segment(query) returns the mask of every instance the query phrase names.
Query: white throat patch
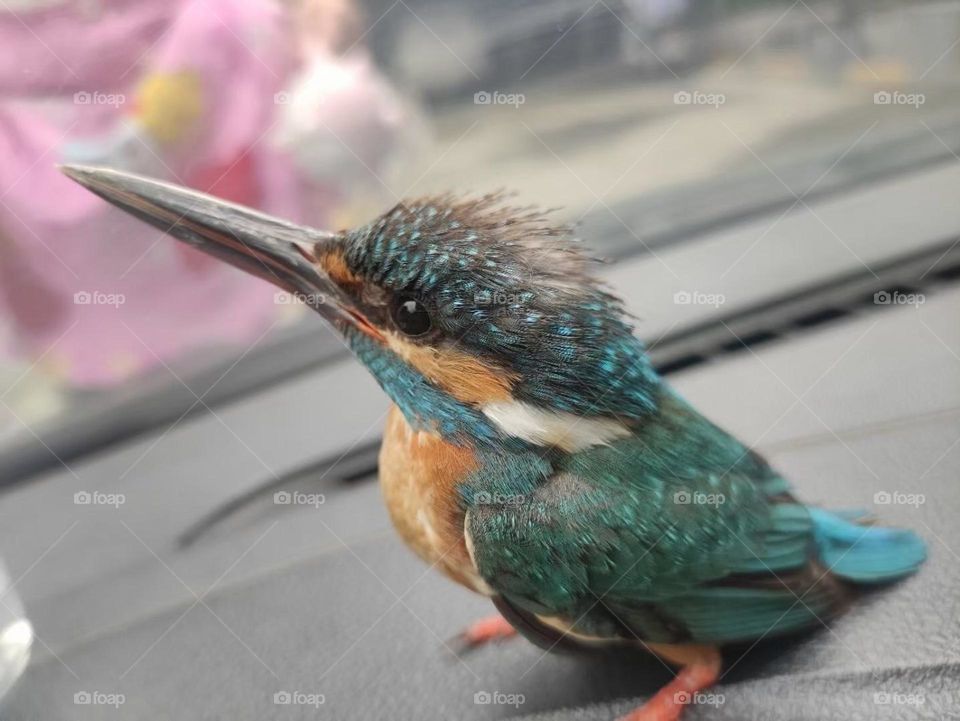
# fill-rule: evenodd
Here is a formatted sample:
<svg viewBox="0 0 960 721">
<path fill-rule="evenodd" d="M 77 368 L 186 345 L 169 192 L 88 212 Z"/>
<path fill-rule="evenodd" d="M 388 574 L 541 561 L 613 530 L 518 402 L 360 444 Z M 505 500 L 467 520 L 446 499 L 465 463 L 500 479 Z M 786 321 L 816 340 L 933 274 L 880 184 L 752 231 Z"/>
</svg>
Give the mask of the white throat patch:
<svg viewBox="0 0 960 721">
<path fill-rule="evenodd" d="M 623 424 L 613 419 L 588 418 L 569 413 L 545 410 L 521 401 L 512 400 L 488 402 L 481 407 L 484 414 L 502 431 L 506 434 L 540 446 L 554 446 L 569 452 L 574 452 L 596 445 L 604 445 L 615 439 L 628 436 L 630 432 Z"/>
</svg>

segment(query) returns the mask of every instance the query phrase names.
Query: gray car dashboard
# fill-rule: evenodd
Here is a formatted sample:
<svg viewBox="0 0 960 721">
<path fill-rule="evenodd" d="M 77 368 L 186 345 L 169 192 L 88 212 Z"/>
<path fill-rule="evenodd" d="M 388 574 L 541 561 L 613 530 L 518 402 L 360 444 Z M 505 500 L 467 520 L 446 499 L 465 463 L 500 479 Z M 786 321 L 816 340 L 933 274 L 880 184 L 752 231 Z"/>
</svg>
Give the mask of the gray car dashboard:
<svg viewBox="0 0 960 721">
<path fill-rule="evenodd" d="M 553 655 L 517 639 L 463 654 L 450 639 L 470 621 L 493 611 L 488 601 L 453 585 L 418 561 L 392 533 L 368 459 L 381 430 L 387 401 L 359 365 L 345 359 L 80 460 L 5 492 L 0 501 L 0 548 L 37 634 L 32 662 L 0 711 L 4 721 L 104 718 L 301 719 L 609 719 L 632 708 L 671 677 L 660 662 L 637 653 L 595 658 Z M 673 385 L 708 416 L 763 452 L 793 481 L 798 495 L 810 502 L 841 508 L 865 508 L 891 523 L 912 527 L 930 543 L 930 559 L 917 576 L 871 595 L 847 615 L 808 635 L 727 650 L 727 669 L 712 704 L 690 709 L 692 719 L 960 719 L 959 618 L 960 548 L 958 471 L 960 467 L 960 291 L 941 270 L 952 255 L 960 219 L 942 194 L 957 187 L 958 170 L 942 167 L 819 203 L 815 210 L 831 231 L 801 209 L 779 222 L 721 281 L 706 256 L 734 261 L 772 218 L 619 264 L 609 271 L 609 280 L 641 318 L 638 330 L 654 346 L 696 326 L 727 334 L 726 353 L 695 353 L 699 360 L 669 374 Z M 850 304 L 828 321 L 778 332 L 764 342 L 747 342 L 737 323 L 789 286 L 795 298 L 828 273 L 864 272 L 902 252 L 937 249 L 918 303 Z M 676 292 L 722 294 L 719 305 L 676 304 Z M 117 503 L 76 505 L 75 493 L 112 494 Z M 794 240 L 806 233 L 809 241 L 802 264 Z M 84 694 L 121 703 L 76 703 Z"/>
</svg>

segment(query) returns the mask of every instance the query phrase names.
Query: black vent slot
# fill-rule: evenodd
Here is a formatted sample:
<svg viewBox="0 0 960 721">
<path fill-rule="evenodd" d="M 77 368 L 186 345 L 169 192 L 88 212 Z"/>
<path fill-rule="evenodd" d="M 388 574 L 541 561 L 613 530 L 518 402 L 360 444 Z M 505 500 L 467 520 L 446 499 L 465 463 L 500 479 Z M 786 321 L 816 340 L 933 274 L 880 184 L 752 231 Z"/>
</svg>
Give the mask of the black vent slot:
<svg viewBox="0 0 960 721">
<path fill-rule="evenodd" d="M 745 335 L 741 335 L 737 338 L 729 342 L 722 345 L 722 349 L 728 352 L 738 352 L 772 341 L 779 337 L 776 333 L 770 331 L 760 330 Z"/>
<path fill-rule="evenodd" d="M 950 239 L 928 249 L 899 257 L 882 265 L 828 280 L 792 294 L 762 302 L 749 309 L 712 319 L 664 336 L 649 352 L 655 366 L 661 374 L 668 375 L 706 363 L 718 357 L 784 339 L 856 314 L 878 312 L 900 305 L 888 299 L 921 294 L 929 297 L 939 287 L 960 280 L 960 239 Z"/>
<path fill-rule="evenodd" d="M 960 263 L 934 271 L 932 274 L 936 279 L 943 281 L 952 281 L 960 278 Z"/>
<path fill-rule="evenodd" d="M 851 314 L 848 309 L 833 307 L 828 307 L 823 309 L 797 317 L 793 322 L 797 327 L 804 328 L 825 324 Z"/>
</svg>

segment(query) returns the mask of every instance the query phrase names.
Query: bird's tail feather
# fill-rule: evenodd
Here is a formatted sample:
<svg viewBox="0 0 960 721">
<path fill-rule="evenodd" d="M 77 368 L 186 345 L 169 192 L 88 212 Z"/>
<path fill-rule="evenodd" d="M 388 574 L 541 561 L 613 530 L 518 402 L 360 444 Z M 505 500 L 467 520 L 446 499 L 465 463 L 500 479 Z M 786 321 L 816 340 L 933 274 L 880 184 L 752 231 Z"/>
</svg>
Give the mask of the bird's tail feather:
<svg viewBox="0 0 960 721">
<path fill-rule="evenodd" d="M 819 549 L 821 561 L 835 575 L 857 583 L 880 583 L 894 580 L 914 572 L 925 560 L 927 554 L 925 542 L 913 532 L 909 530 L 859 524 L 850 520 L 851 514 L 835 513 L 820 508 L 809 508 L 814 525 L 814 536 Z"/>
</svg>

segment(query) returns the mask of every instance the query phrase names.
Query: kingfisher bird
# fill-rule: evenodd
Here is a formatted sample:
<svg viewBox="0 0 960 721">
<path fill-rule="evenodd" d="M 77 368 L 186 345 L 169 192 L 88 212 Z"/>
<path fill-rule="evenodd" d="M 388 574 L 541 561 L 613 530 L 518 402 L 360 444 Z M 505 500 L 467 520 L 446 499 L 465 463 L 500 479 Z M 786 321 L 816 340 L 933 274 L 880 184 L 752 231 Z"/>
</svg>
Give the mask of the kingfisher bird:
<svg viewBox="0 0 960 721">
<path fill-rule="evenodd" d="M 181 187 L 105 168 L 66 166 L 63 172 L 96 194 L 174 237 L 296 294 L 331 324 L 392 400 L 380 455 L 380 481 L 393 524 L 415 553 L 455 581 L 491 599 L 500 613 L 467 629 L 467 641 L 482 642 L 517 632 L 547 649 L 634 646 L 680 669 L 674 679 L 625 719 L 632 721 L 678 720 L 690 698 L 718 681 L 722 667 L 721 646 L 816 628 L 841 612 L 862 589 L 914 573 L 927 556 L 924 542 L 910 530 L 882 527 L 853 512 L 833 512 L 797 501 L 788 480 L 756 453 L 693 409 L 655 371 L 621 301 L 596 277 L 593 263 L 570 231 L 534 208 L 515 208 L 502 195 L 428 197 L 402 202 L 363 227 L 331 233 L 297 225 Z"/>
</svg>

